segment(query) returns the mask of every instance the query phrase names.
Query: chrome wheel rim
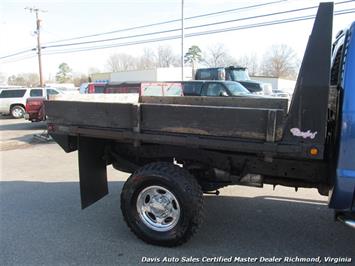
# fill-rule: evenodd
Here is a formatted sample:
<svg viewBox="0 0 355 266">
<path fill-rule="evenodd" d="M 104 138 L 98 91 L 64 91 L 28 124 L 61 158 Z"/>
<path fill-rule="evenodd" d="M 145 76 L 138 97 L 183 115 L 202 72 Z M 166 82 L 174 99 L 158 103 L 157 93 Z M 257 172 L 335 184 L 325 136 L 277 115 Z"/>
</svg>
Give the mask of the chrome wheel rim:
<svg viewBox="0 0 355 266">
<path fill-rule="evenodd" d="M 19 118 L 23 116 L 23 112 L 22 109 L 18 108 L 16 108 L 12 111 L 12 115 L 17 118 Z"/>
<path fill-rule="evenodd" d="M 136 206 L 139 216 L 142 221 L 146 226 L 155 231 L 163 232 L 171 230 L 178 222 L 181 212 L 180 207 L 178 201 L 172 192 L 165 188 L 160 186 L 149 186 L 141 191 L 138 196 Z"/>
</svg>

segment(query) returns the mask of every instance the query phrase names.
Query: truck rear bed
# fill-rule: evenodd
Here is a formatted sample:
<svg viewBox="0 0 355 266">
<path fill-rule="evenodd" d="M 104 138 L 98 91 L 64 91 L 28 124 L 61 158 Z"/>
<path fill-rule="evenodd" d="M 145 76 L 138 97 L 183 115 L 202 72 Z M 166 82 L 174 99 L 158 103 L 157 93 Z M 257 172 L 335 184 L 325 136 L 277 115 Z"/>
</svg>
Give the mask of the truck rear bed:
<svg viewBox="0 0 355 266">
<path fill-rule="evenodd" d="M 233 98 L 221 97 L 216 98 L 204 97 L 144 97 L 131 99 L 126 95 L 103 95 L 104 99 L 85 99 L 55 100 L 45 102 L 49 132 L 61 147 L 67 152 L 78 150 L 82 206 L 86 207 L 107 194 L 106 166 L 111 163 L 115 169 L 131 173 L 150 163 L 160 162 L 173 164 L 177 162 L 194 175 L 205 192 L 228 185 L 237 184 L 260 186 L 267 184 L 317 188 L 321 194 L 327 194 L 331 185 L 330 179 L 335 161 L 329 149 L 336 138 L 336 125 L 338 114 L 339 91 L 330 89 L 332 18 L 333 6 L 329 2 L 321 5 L 306 49 L 291 103 L 288 108 L 287 100 L 281 99 L 237 97 Z"/>
<path fill-rule="evenodd" d="M 287 100 L 283 99 L 253 98 L 218 98 L 196 97 L 143 97 L 139 103 L 79 102 L 54 100 L 46 102 L 46 111 L 51 123 L 85 128 L 108 129 L 140 133 L 152 132 L 163 135 L 167 133 L 178 134 L 200 135 L 216 137 L 224 137 L 273 142 L 281 139 L 283 122 L 287 109 Z"/>
<path fill-rule="evenodd" d="M 334 124 L 335 117 L 329 116 L 329 106 L 332 106 L 331 102 L 338 98 L 338 93 L 333 97 L 328 97 L 331 93 L 330 84 L 332 21 L 333 4 L 329 3 L 320 5 L 314 25 L 304 56 L 291 103 L 288 110 L 286 100 L 282 99 L 233 98 L 223 97 L 216 98 L 200 97 L 184 97 L 166 98 L 156 97 L 140 98 L 140 101 L 127 101 L 121 103 L 107 99 L 103 102 L 63 101 L 46 101 L 45 106 L 51 128 L 56 127 L 52 134 L 82 135 L 97 138 L 111 139 L 120 142 L 134 142 L 135 147 L 142 143 L 149 143 L 199 147 L 219 150 L 227 152 L 234 151 L 241 153 L 252 153 L 258 156 L 265 156 L 269 158 L 282 158 L 302 160 L 308 159 L 319 160 L 326 160 L 325 151 L 329 134 L 328 125 Z"/>
</svg>

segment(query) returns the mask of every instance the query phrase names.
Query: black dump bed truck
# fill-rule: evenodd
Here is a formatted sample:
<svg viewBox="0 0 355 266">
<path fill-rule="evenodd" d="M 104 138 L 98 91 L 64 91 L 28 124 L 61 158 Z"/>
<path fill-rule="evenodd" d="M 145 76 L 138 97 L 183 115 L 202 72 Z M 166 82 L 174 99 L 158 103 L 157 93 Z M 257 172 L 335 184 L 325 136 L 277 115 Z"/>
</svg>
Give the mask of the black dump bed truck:
<svg viewBox="0 0 355 266">
<path fill-rule="evenodd" d="M 354 172 L 354 150 L 342 150 L 341 146 L 343 133 L 339 134 L 343 103 L 347 102 L 347 93 L 339 78 L 346 75 L 344 51 L 351 48 L 345 35 L 333 48 L 333 61 L 331 55 L 333 3 L 321 3 L 305 53 L 290 107 L 285 99 L 216 97 L 142 97 L 135 103 L 66 101 L 62 100 L 46 101 L 45 106 L 48 117 L 48 130 L 56 142 L 67 152 L 78 151 L 82 209 L 87 207 L 108 194 L 106 166 L 112 164 L 114 168 L 132 174 L 124 185 L 121 195 L 121 208 L 126 223 L 137 236 L 148 243 L 166 246 L 173 246 L 181 244 L 188 240 L 200 225 L 203 209 L 203 193 L 214 193 L 224 186 L 235 185 L 261 186 L 267 184 L 295 187 L 317 188 L 320 194 L 327 195 L 331 190 L 329 206 L 337 211 L 337 215 L 349 224 L 353 223 L 355 176 Z M 340 167 L 347 168 L 346 186 L 344 186 Z M 355 147 L 354 135 L 350 134 L 348 148 Z M 342 161 L 344 151 L 347 158 Z"/>
</svg>

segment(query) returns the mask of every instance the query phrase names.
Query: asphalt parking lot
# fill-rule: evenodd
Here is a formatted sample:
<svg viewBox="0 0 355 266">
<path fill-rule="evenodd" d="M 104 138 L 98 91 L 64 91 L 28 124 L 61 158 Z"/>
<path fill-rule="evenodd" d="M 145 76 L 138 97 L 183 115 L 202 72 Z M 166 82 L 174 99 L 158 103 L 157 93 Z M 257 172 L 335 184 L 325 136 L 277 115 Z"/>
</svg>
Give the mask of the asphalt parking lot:
<svg viewBox="0 0 355 266">
<path fill-rule="evenodd" d="M 41 141 L 32 136 L 41 133 L 46 128 L 44 123 L 31 123 L 24 120 L 16 120 L 1 117 L 0 121 L 1 139 L 0 153 L 1 165 L 0 209 L 0 265 L 133 265 L 148 259 L 167 257 L 171 259 L 196 258 L 201 261 L 203 257 L 225 257 L 258 258 L 259 264 L 261 257 L 320 257 L 323 263 L 326 257 L 346 257 L 355 260 L 355 230 L 333 221 L 333 212 L 327 208 L 327 197 L 320 196 L 315 189 L 300 189 L 297 193 L 289 188 L 267 186 L 263 188 L 233 187 L 222 189 L 220 196 L 205 196 L 206 218 L 198 233 L 185 245 L 174 248 L 164 248 L 148 245 L 137 239 L 128 229 L 124 222 L 119 208 L 120 202 L 119 194 L 128 175 L 117 171 L 110 166 L 108 170 L 110 194 L 89 208 L 81 211 L 79 193 L 77 157 L 76 152 L 67 154 L 54 143 Z"/>
</svg>

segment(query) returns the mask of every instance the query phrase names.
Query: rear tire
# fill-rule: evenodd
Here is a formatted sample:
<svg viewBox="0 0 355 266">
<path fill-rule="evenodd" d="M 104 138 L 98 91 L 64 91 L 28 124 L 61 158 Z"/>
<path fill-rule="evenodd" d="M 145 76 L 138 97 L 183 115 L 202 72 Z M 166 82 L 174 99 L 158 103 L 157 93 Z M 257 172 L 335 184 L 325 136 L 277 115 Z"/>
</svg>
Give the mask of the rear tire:
<svg viewBox="0 0 355 266">
<path fill-rule="evenodd" d="M 18 118 L 23 118 L 25 113 L 25 111 L 24 107 L 20 106 L 21 105 L 16 105 L 11 108 L 10 112 L 13 118 L 20 119 Z"/>
<path fill-rule="evenodd" d="M 137 237 L 150 244 L 162 246 L 177 246 L 186 242 L 196 231 L 202 222 L 203 204 L 203 195 L 200 186 L 192 175 L 184 169 L 171 163 L 161 162 L 148 164 L 139 169 L 129 177 L 123 187 L 121 195 L 121 208 L 125 221 L 131 230 Z"/>
</svg>

